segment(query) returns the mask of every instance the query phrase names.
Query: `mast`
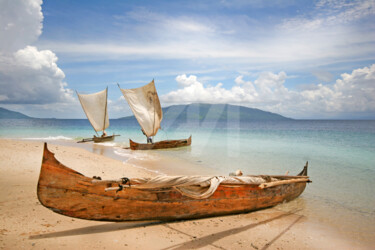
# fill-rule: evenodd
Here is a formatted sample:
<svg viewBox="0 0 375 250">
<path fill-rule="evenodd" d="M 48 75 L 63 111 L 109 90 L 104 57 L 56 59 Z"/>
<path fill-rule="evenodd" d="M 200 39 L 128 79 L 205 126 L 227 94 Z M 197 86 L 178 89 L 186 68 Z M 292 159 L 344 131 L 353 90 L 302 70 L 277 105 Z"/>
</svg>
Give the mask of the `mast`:
<svg viewBox="0 0 375 250">
<path fill-rule="evenodd" d="M 156 96 L 156 88 L 154 94 L 153 92 L 153 97 L 154 111 L 154 115 L 153 128 L 153 132 L 155 129 L 155 122 L 156 108 L 155 102 Z M 154 82 L 154 78 L 152 81 Z"/>
<path fill-rule="evenodd" d="M 106 123 L 107 111 L 107 105 L 108 91 L 108 87 L 107 85 L 106 91 L 106 95 L 105 108 L 104 113 L 105 113 L 104 117 L 103 126 L 103 136 L 104 134 L 105 127 Z"/>
</svg>

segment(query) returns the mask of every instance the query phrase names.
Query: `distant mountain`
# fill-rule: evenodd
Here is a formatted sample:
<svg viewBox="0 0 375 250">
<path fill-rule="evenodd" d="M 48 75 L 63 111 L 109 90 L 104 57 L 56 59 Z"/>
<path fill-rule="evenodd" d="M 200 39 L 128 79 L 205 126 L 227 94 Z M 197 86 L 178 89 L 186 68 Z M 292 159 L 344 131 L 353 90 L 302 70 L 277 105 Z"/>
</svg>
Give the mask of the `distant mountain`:
<svg viewBox="0 0 375 250">
<path fill-rule="evenodd" d="M 7 109 L 3 108 L 0 107 L 0 119 L 28 119 L 33 118 L 28 116 L 27 116 L 19 112 L 12 111 Z"/>
<path fill-rule="evenodd" d="M 226 121 L 230 120 L 243 122 L 254 121 L 273 121 L 290 120 L 292 119 L 277 114 L 257 109 L 240 106 L 225 104 L 191 104 L 187 105 L 175 105 L 163 108 L 163 121 L 168 122 L 174 122 L 201 121 L 199 122 L 208 121 Z M 131 116 L 127 117 L 120 118 L 118 119 L 125 120 L 135 120 L 135 116 Z"/>
</svg>

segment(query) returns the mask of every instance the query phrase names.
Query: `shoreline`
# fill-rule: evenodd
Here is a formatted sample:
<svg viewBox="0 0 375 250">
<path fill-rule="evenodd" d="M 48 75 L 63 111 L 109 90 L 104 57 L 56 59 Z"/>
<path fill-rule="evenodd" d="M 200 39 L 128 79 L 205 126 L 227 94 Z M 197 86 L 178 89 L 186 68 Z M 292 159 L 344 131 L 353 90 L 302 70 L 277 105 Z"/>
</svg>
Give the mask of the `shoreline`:
<svg viewBox="0 0 375 250">
<path fill-rule="evenodd" d="M 167 222 L 123 222 L 119 223 L 90 221 L 72 218 L 54 213 L 41 205 L 36 197 L 36 189 L 42 157 L 43 141 L 0 139 L 1 150 L 0 155 L 0 182 L 3 187 L 0 191 L 1 213 L 7 215 L 0 218 L 0 248 L 13 249 L 37 247 L 37 249 L 50 248 L 67 249 L 71 248 L 94 249 L 102 249 L 106 247 L 113 249 L 184 249 L 189 248 L 220 249 L 288 249 L 292 248 L 305 249 L 331 249 L 335 248 L 346 249 L 370 249 L 370 246 L 344 238 L 327 226 L 314 222 L 310 218 L 300 214 L 294 209 L 288 209 L 284 204 L 271 208 L 243 214 L 217 217 L 195 220 Z M 135 167 L 136 163 L 147 162 L 136 158 L 137 162 L 116 160 L 101 154 L 105 151 L 99 151 L 95 154 L 81 147 L 57 145 L 50 141 L 48 148 L 53 152 L 61 163 L 87 176 L 99 175 L 104 179 L 118 178 L 124 176 L 151 176 L 156 173 Z M 157 158 L 153 165 L 151 160 L 145 167 L 147 169 L 151 167 L 157 170 L 162 158 Z M 299 202 L 304 202 L 302 197 L 288 203 L 291 208 Z M 177 159 L 169 159 L 171 164 Z"/>
<path fill-rule="evenodd" d="M 200 165 L 184 161 L 175 157 L 163 155 L 157 152 L 161 150 L 154 151 L 152 150 L 132 150 L 128 148 L 124 148 L 114 142 L 102 143 L 94 143 L 90 142 L 86 143 L 78 143 L 74 140 L 69 140 L 54 139 L 50 140 L 44 140 L 49 144 L 58 145 L 68 147 L 81 148 L 94 154 L 99 155 L 123 162 L 125 164 L 129 164 L 136 168 L 144 170 L 152 174 L 171 175 L 213 175 L 218 174 L 212 169 L 203 167 Z M 43 140 L 34 139 L 18 139 L 24 141 L 37 142 Z M 184 150 L 184 148 L 180 148 L 176 150 Z M 18 140 L 16 139 L 8 139 L 11 140 Z"/>
</svg>

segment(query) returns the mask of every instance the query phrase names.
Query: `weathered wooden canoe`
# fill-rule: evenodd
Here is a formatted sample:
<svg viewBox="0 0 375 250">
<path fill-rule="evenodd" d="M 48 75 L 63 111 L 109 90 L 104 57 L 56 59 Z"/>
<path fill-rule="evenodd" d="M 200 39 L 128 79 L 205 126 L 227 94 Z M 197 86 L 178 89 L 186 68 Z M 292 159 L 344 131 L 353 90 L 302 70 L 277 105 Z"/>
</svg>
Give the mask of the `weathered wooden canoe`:
<svg viewBox="0 0 375 250">
<path fill-rule="evenodd" d="M 266 178 L 278 179 L 277 181 L 269 182 L 259 185 L 230 185 L 220 184 L 214 193 L 209 198 L 201 199 L 194 199 L 183 195 L 174 189 L 164 189 L 142 190 L 131 187 L 137 184 L 127 178 L 127 186 L 121 185 L 116 181 L 99 181 L 85 176 L 61 164 L 47 148 L 45 143 L 41 170 L 37 190 L 38 198 L 41 204 L 57 213 L 68 216 L 83 219 L 107 221 L 167 220 L 189 219 L 247 212 L 276 205 L 284 201 L 288 201 L 297 197 L 304 191 L 306 184 L 309 180 L 307 176 L 307 164 L 299 176 L 260 176 Z M 122 186 L 123 190 L 119 191 L 106 191 L 104 190 Z"/>
<path fill-rule="evenodd" d="M 113 141 L 115 137 L 115 136 L 119 136 L 117 135 L 111 135 L 109 136 L 103 136 L 105 137 L 98 136 L 100 137 L 95 136 L 93 137 L 93 141 L 96 143 L 111 141 Z"/>
<path fill-rule="evenodd" d="M 177 147 L 190 146 L 192 141 L 191 135 L 188 139 L 172 140 L 165 140 L 152 143 L 144 144 L 146 143 L 139 143 L 135 142 L 130 139 L 129 140 L 130 145 L 130 149 L 135 150 L 142 150 L 161 149 L 175 148 Z"/>
</svg>

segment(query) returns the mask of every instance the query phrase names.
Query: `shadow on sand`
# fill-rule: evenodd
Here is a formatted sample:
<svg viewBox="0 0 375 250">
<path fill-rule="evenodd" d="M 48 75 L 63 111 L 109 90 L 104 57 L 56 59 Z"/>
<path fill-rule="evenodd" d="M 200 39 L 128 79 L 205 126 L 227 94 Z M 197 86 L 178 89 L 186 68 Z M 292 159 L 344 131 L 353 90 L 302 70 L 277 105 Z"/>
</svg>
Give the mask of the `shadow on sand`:
<svg viewBox="0 0 375 250">
<path fill-rule="evenodd" d="M 29 239 L 42 239 L 60 237 L 72 236 L 83 235 L 93 234 L 98 233 L 102 233 L 111 232 L 130 229 L 149 226 L 153 225 L 157 225 L 166 223 L 168 222 L 161 222 L 157 221 L 155 222 L 123 222 L 107 223 L 107 224 L 91 226 L 80 228 L 68 230 L 57 232 L 49 233 L 34 235 L 30 236 Z"/>
<path fill-rule="evenodd" d="M 293 215 L 300 210 L 296 210 L 294 211 L 288 212 L 259 222 L 250 224 L 245 226 L 235 228 L 228 230 L 223 231 L 196 239 L 180 244 L 174 245 L 163 249 L 163 250 L 170 249 L 192 249 L 203 248 L 208 245 L 210 245 L 220 249 L 225 249 L 213 243 L 217 241 L 228 236 L 237 234 L 248 230 L 255 227 L 289 216 Z M 266 249 L 271 246 L 274 242 L 284 234 L 304 216 L 298 215 L 297 219 L 291 223 L 288 227 L 266 244 L 262 249 Z M 194 237 L 171 227 L 169 225 L 165 225 L 169 228 L 178 232 L 189 236 Z"/>
<path fill-rule="evenodd" d="M 175 223 L 182 222 L 180 221 L 174 221 L 138 222 L 118 222 L 101 225 L 90 226 L 81 228 L 68 230 L 57 232 L 34 235 L 29 237 L 29 239 L 41 239 L 72 236 L 111 232 L 131 229 L 156 225 L 162 225 L 181 234 L 194 238 L 190 241 L 164 248 L 165 250 L 170 249 L 189 249 L 202 248 L 208 245 L 210 245 L 220 249 L 225 249 L 213 243 L 228 236 L 237 234 L 258 226 L 292 215 L 298 216 L 290 225 L 279 234 L 259 249 L 266 249 L 269 247 L 278 239 L 295 225 L 303 216 L 294 214 L 300 210 L 293 211 L 287 212 L 282 214 L 256 223 L 252 223 L 248 225 L 227 230 L 199 238 L 169 226 Z"/>
</svg>

